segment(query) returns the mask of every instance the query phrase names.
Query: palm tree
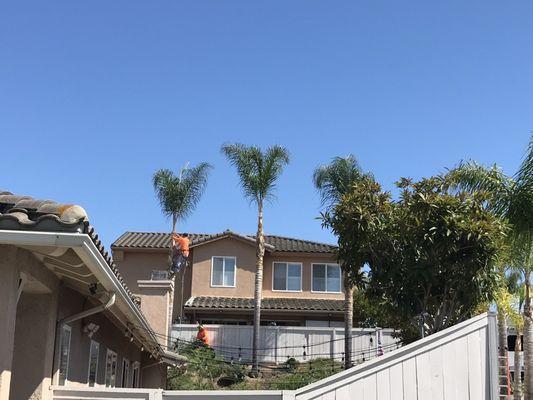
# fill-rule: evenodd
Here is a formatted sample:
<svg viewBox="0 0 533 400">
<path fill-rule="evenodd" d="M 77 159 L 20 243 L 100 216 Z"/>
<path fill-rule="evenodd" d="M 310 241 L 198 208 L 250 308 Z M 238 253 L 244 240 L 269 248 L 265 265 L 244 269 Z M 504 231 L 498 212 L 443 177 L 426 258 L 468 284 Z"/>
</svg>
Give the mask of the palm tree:
<svg viewBox="0 0 533 400">
<path fill-rule="evenodd" d="M 314 171 L 313 178 L 314 185 L 320 194 L 322 206 L 331 211 L 338 204 L 342 197 L 349 191 L 353 184 L 362 180 L 366 176 L 370 176 L 364 174 L 353 154 L 346 157 L 335 157 L 329 164 L 320 166 Z M 359 283 L 360 271 L 363 265 L 352 266 L 342 265 L 343 269 L 345 300 L 344 314 L 345 328 L 345 368 L 350 368 L 352 365 L 352 339 L 353 317 L 353 300 L 355 285 Z"/>
<path fill-rule="evenodd" d="M 153 176 L 153 186 L 163 214 L 172 219 L 172 234 L 176 232 L 176 222 L 185 220 L 193 211 L 196 207 L 206 187 L 209 172 L 212 167 L 210 164 L 204 162 L 194 167 L 189 167 L 187 163 L 180 171 L 178 177 L 170 169 L 161 169 L 155 172 Z M 184 280 L 186 268 L 182 268 L 181 273 L 181 290 L 180 313 L 180 323 L 183 319 L 183 292 Z M 170 248 L 169 268 L 171 264 L 172 252 L 172 240 L 169 245 Z"/>
<path fill-rule="evenodd" d="M 236 167 L 237 171 L 244 194 L 249 200 L 257 205 L 258 215 L 256 242 L 256 265 L 254 299 L 254 314 L 252 356 L 252 374 L 257 375 L 259 369 L 257 351 L 260 341 L 260 326 L 264 254 L 265 250 L 265 242 L 263 228 L 263 213 L 264 201 L 273 198 L 273 192 L 276 186 L 276 182 L 282 172 L 284 166 L 289 163 L 289 153 L 284 147 L 276 145 L 269 148 L 264 152 L 258 147 L 235 143 L 222 146 L 221 150 L 232 165 Z"/>
<path fill-rule="evenodd" d="M 471 161 L 460 165 L 448 172 L 447 176 L 452 184 L 471 192 L 484 192 L 488 197 L 488 206 L 495 214 L 508 221 L 510 225 L 510 232 L 508 236 L 508 245 L 513 256 L 511 263 L 519 268 L 523 276 L 525 290 L 523 316 L 524 328 L 524 361 L 525 383 L 525 399 L 533 398 L 533 324 L 531 304 L 531 274 L 533 270 L 532 240 L 533 220 L 533 136 L 531 136 L 525 157 L 519 169 L 513 177 L 507 177 L 496 165 L 488 168 Z M 499 349 L 505 353 L 506 349 Z"/>
</svg>

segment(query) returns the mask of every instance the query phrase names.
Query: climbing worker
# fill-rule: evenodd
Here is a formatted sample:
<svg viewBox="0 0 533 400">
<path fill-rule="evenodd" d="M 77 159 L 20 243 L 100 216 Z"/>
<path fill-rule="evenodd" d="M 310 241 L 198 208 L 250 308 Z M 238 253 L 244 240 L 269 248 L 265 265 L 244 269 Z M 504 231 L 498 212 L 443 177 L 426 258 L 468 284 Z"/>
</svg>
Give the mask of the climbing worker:
<svg viewBox="0 0 533 400">
<path fill-rule="evenodd" d="M 177 273 L 183 268 L 187 265 L 189 254 L 189 240 L 187 232 L 181 235 L 174 233 L 172 235 L 172 253 L 171 270 L 173 273 Z"/>
</svg>

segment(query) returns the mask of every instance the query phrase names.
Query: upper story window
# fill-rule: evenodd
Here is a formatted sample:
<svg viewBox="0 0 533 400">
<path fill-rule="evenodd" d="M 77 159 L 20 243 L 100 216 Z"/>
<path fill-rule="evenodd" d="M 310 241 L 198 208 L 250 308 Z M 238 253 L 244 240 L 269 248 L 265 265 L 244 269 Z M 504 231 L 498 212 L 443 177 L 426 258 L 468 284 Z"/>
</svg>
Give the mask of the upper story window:
<svg viewBox="0 0 533 400">
<path fill-rule="evenodd" d="M 273 290 L 278 291 L 302 291 L 302 263 L 273 262 Z"/>
<path fill-rule="evenodd" d="M 212 258 L 211 285 L 211 286 L 226 287 L 235 287 L 236 257 L 222 257 L 216 256 Z"/>
<path fill-rule="evenodd" d="M 320 292 L 341 293 L 341 270 L 339 264 L 312 264 L 312 291 L 316 292 Z"/>
</svg>

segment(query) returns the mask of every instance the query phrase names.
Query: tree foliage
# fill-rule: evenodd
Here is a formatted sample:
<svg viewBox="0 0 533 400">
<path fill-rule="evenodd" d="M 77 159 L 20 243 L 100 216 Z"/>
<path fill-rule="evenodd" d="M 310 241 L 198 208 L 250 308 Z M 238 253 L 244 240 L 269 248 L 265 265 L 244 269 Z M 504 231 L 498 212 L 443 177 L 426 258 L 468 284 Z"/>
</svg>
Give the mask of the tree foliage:
<svg viewBox="0 0 533 400">
<path fill-rule="evenodd" d="M 403 330 L 404 339 L 408 340 L 417 329 L 418 316 L 425 315 L 425 333 L 436 332 L 472 316 L 483 305 L 487 305 L 493 298 L 497 282 L 497 273 L 494 263 L 506 233 L 506 225 L 484 207 L 486 196 L 450 190 L 445 178 L 434 177 L 414 182 L 404 178 L 397 183 L 402 192 L 399 200 L 393 201 L 388 193 L 382 191 L 379 184 L 370 179 L 365 179 L 354 186 L 327 218 L 327 224 L 331 226 L 343 244 L 341 258 L 360 262 L 365 261 L 369 268 L 369 278 L 367 292 L 373 301 L 385 310 L 392 311 L 397 318 L 396 327 Z"/>
<path fill-rule="evenodd" d="M 209 170 L 213 167 L 209 164 L 204 162 L 192 168 L 186 167 L 182 168 L 177 177 L 172 170 L 166 169 L 161 169 L 155 172 L 153 176 L 153 186 L 160 204 L 163 214 L 172 218 L 173 231 L 178 220 L 182 220 L 189 216 L 196 207 L 206 187 Z"/>
</svg>

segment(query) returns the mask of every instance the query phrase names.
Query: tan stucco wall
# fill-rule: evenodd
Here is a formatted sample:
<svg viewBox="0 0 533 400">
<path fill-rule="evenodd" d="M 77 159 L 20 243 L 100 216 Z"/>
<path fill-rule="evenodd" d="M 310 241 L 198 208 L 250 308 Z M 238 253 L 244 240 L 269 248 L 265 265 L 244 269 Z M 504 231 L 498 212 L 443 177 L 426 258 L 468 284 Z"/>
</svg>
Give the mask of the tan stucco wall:
<svg viewBox="0 0 533 400">
<path fill-rule="evenodd" d="M 57 291 L 49 294 L 22 293 L 18 304 L 15 335 L 13 362 L 13 372 L 14 380 L 12 381 L 10 399 L 30 399 L 35 400 L 45 398 L 51 383 L 52 371 L 56 314 L 58 297 Z"/>
<path fill-rule="evenodd" d="M 48 399 L 50 394 L 48 388 L 51 382 L 57 294 L 59 279 L 28 251 L 14 246 L 0 245 L 0 315 L 0 399 Z M 22 272 L 28 279 L 17 305 L 19 279 Z"/>
<path fill-rule="evenodd" d="M 170 334 L 170 326 L 172 322 L 169 314 L 170 310 L 173 281 L 148 281 L 138 281 L 141 299 L 141 310 L 151 327 L 158 336 L 158 339 L 161 345 L 168 346 L 169 342 L 167 338 Z"/>
<path fill-rule="evenodd" d="M 68 386 L 87 386 L 90 345 L 91 338 L 83 332 L 83 326 L 92 322 L 100 326 L 99 330 L 93 335 L 92 339 L 100 344 L 97 375 L 97 384 L 105 385 L 105 367 L 107 348 L 117 352 L 117 387 L 122 378 L 122 362 L 123 358 L 129 359 L 131 363 L 141 360 L 141 352 L 139 348 L 125 337 L 125 328 L 116 323 L 112 322 L 114 318 L 107 312 L 96 314 L 71 323 L 71 348 L 69 362 L 69 369 L 67 377 Z M 60 291 L 58 317 L 61 319 L 94 306 L 86 297 L 71 289 L 63 287 Z"/>
<path fill-rule="evenodd" d="M 193 259 L 191 296 L 215 296 L 238 297 L 252 298 L 254 294 L 255 266 L 256 260 L 254 246 L 236 239 L 230 238 L 225 238 L 194 248 Z M 211 264 L 213 256 L 231 256 L 236 257 L 236 268 L 235 287 L 211 287 Z"/>
<path fill-rule="evenodd" d="M 191 255 L 192 268 L 188 268 L 184 281 L 184 301 L 193 296 L 220 296 L 253 298 L 254 292 L 256 262 L 255 245 L 235 238 L 225 238 L 191 248 Z M 273 253 L 266 252 L 264 262 L 263 297 L 287 297 L 335 299 L 343 299 L 344 295 L 340 293 L 325 293 L 311 292 L 311 263 L 335 262 L 335 257 L 327 254 L 293 253 Z M 138 280 L 149 280 L 153 269 L 166 270 L 168 261 L 168 252 L 164 250 L 135 250 L 122 249 L 114 251 L 116 261 L 121 273 L 131 290 L 136 294 L 142 295 L 142 291 L 138 285 Z M 302 292 L 272 291 L 272 266 L 274 261 L 302 262 Z M 211 266 L 213 256 L 231 256 L 236 257 L 236 287 L 211 287 Z M 178 318 L 181 307 L 181 273 L 175 277 L 173 309 L 173 319 Z M 291 315 L 291 319 L 303 317 Z"/>
<path fill-rule="evenodd" d="M 0 400 L 49 399 L 51 394 L 49 390 L 58 367 L 54 360 L 54 342 L 56 338 L 56 322 L 60 319 L 88 309 L 95 305 L 91 299 L 73 289 L 66 286 L 29 251 L 12 246 L 0 245 Z M 68 379 L 68 385 L 87 387 L 90 339 L 82 327 L 91 322 L 101 327 L 92 337 L 100 344 L 97 383 L 105 384 L 105 361 L 107 347 L 117 352 L 117 386 L 120 382 L 122 375 L 122 361 L 125 356 L 130 362 L 141 361 L 141 350 L 124 335 L 125 328 L 112 314 L 112 310 L 90 316 L 72 323 Z M 148 383 L 158 382 L 151 387 L 164 387 L 166 380 L 166 374 L 163 367 L 149 373 Z M 28 279 L 17 304 L 19 281 L 22 272 Z M 162 374 L 156 380 L 153 376 L 158 371 Z M 141 364 L 141 383 L 143 365 Z"/>
</svg>

